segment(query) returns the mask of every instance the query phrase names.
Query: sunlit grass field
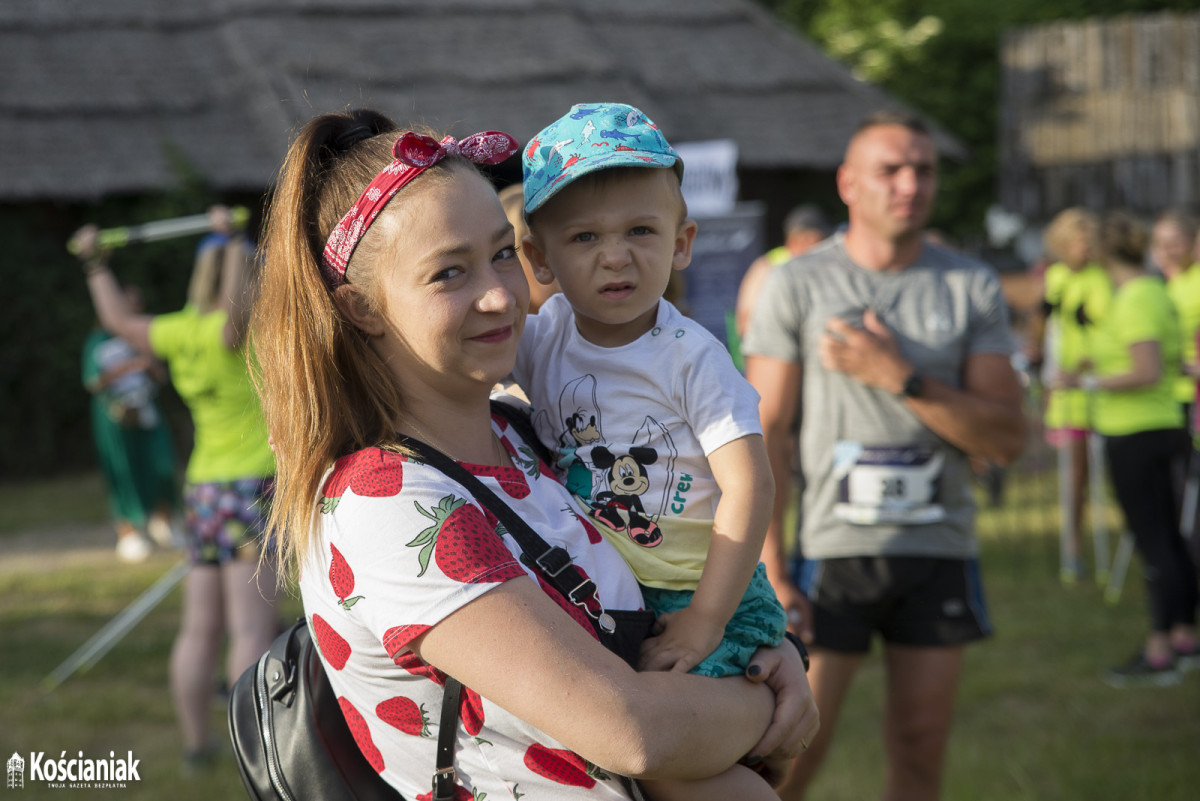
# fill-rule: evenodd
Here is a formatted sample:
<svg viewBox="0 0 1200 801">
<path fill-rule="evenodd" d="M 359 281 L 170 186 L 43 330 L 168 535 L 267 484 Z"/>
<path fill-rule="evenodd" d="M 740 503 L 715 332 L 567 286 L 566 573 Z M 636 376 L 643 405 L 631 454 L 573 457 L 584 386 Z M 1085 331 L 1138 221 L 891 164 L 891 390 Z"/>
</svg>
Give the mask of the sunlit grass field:
<svg viewBox="0 0 1200 801">
<path fill-rule="evenodd" d="M 1040 799 L 1056 801 L 1187 801 L 1200 797 L 1200 673 L 1189 674 L 1177 688 L 1115 691 L 1099 681 L 1099 670 L 1131 655 L 1148 625 L 1139 564 L 1135 558 L 1118 603 L 1109 604 L 1090 575 L 1072 587 L 1059 583 L 1057 500 L 1054 467 L 1029 458 L 1006 481 L 1002 506 L 991 508 L 981 487 L 980 529 L 985 583 L 996 636 L 969 650 L 947 769 L 945 799 L 974 801 Z M 1 755 L 45 751 L 47 757 L 135 752 L 142 780 L 113 790 L 48 789 L 26 777 L 25 790 L 5 790 L 12 799 L 103 797 L 114 799 L 236 799 L 245 797 L 231 758 L 206 774 L 183 776 L 180 767 L 181 744 L 166 689 L 167 658 L 179 616 L 180 594 L 177 589 L 90 671 L 72 677 L 49 694 L 40 687 L 43 678 L 175 563 L 179 555 L 162 552 L 142 565 L 123 565 L 107 552 L 91 566 L 60 566 L 51 561 L 18 571 L 4 569 L 11 556 L 0 549 L 0 745 Z M 838 728 L 832 754 L 810 797 L 822 801 L 877 800 L 884 775 L 879 725 L 884 679 L 877 649 L 860 675 Z M 0 487 L 0 548 L 31 527 L 53 532 L 74 521 L 93 525 L 104 522 L 103 489 L 95 475 L 55 482 Z M 214 704 L 213 719 L 217 733 L 224 736 L 224 710 Z M 1111 548 L 1115 546 L 1121 518 L 1110 509 Z M 280 617 L 289 620 L 300 612 L 296 600 L 287 600 Z"/>
</svg>

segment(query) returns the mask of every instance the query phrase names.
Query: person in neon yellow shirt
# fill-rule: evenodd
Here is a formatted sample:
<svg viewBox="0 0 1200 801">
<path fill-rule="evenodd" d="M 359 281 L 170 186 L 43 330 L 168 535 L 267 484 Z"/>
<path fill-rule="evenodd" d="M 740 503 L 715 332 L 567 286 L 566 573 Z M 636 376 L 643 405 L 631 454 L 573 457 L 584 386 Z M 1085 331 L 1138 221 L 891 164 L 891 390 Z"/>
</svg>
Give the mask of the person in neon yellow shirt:
<svg viewBox="0 0 1200 801">
<path fill-rule="evenodd" d="M 1152 230 L 1150 255 L 1152 261 L 1166 280 L 1168 293 L 1177 310 L 1181 328 L 1184 365 L 1197 364 L 1197 334 L 1200 330 L 1200 260 L 1193 260 L 1191 245 L 1196 234 L 1196 223 L 1189 217 L 1178 211 L 1170 210 L 1159 215 Z M 1196 398 L 1196 380 L 1184 374 L 1176 384 L 1175 398 L 1186 407 L 1191 407 Z"/>
<path fill-rule="evenodd" d="M 1097 222 L 1095 215 L 1081 208 L 1068 208 L 1057 215 L 1046 229 L 1044 239 L 1047 252 L 1058 260 L 1046 269 L 1042 314 L 1035 319 L 1031 343 L 1031 362 L 1044 364 L 1043 375 L 1050 379 L 1056 371 L 1075 371 L 1089 356 L 1091 331 L 1104 314 L 1111 294 L 1110 280 L 1104 269 L 1092 260 Z M 1077 580 L 1081 572 L 1082 520 L 1089 475 L 1086 433 L 1092 428 L 1088 394 L 1076 389 L 1050 388 L 1044 418 L 1047 442 L 1068 452 L 1071 470 L 1069 497 L 1070 527 L 1063 578 L 1067 583 Z"/>
<path fill-rule="evenodd" d="M 1178 496 L 1171 477 L 1172 461 L 1190 447 L 1183 429 L 1183 411 L 1174 394 L 1180 371 L 1181 344 L 1177 314 L 1161 279 L 1144 271 L 1143 262 L 1147 236 L 1144 227 L 1133 217 L 1120 211 L 1106 215 L 1099 232 L 1100 253 L 1115 288 L 1110 307 L 1095 333 L 1090 370 L 1061 373 L 1059 386 L 1084 389 L 1094 395 L 1094 426 L 1104 437 L 1109 473 L 1124 516 L 1146 566 L 1146 583 L 1151 615 L 1151 632 L 1130 662 L 1106 671 L 1105 678 L 1114 687 L 1173 684 L 1180 680 L 1177 664 L 1198 659 L 1196 616 L 1198 594 L 1196 572 L 1177 524 Z"/>
<path fill-rule="evenodd" d="M 96 226 L 85 226 L 74 237 L 100 323 L 109 332 L 126 340 L 137 350 L 168 362 L 173 386 L 190 410 L 196 436 L 185 474 L 185 543 L 192 565 L 185 583 L 183 617 L 170 660 L 170 685 L 183 736 L 185 767 L 208 766 L 218 753 L 209 725 L 215 673 L 225 631 L 231 635 L 225 670 L 232 681 L 268 648 L 279 626 L 274 607 L 276 582 L 270 559 L 260 562 L 261 540 L 276 467 L 263 414 L 247 368 L 246 335 L 249 291 L 244 277 L 252 258 L 249 240 L 233 236 L 227 208 L 218 206 L 209 210 L 214 232 L 199 244 L 186 307 L 175 313 L 152 316 L 131 311 L 98 246 Z"/>
</svg>

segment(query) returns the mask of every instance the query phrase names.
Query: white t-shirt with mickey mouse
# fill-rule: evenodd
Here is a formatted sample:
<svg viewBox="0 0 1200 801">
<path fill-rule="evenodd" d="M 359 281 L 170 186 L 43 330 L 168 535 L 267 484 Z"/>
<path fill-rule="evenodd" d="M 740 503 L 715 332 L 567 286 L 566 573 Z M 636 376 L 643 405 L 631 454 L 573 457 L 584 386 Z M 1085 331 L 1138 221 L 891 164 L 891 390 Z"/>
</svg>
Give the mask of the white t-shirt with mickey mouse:
<svg viewBox="0 0 1200 801">
<path fill-rule="evenodd" d="M 526 323 L 512 377 L 530 398 L 537 435 L 558 456 L 556 467 L 581 504 L 581 512 L 602 523 L 602 529 L 645 586 L 693 591 L 703 571 L 720 491 L 708 465 L 707 456 L 729 442 L 761 432 L 757 393 L 737 370 L 727 349 L 710 332 L 661 299 L 654 328 L 630 344 L 608 348 L 588 342 L 576 329 L 572 308 L 562 294 L 552 296 Z"/>
<path fill-rule="evenodd" d="M 518 561 L 519 548 L 509 535 L 497 536 L 497 521 L 462 486 L 435 469 L 390 452 L 372 447 L 339 459 L 323 483 L 322 511 L 313 554 L 302 569 L 299 585 L 306 614 L 332 686 L 361 750 L 380 774 L 410 800 L 430 799 L 445 674 L 420 661 L 406 646 L 451 613 L 509 579 L 529 575 L 577 621 L 584 615 Z M 546 735 L 464 687 L 456 751 L 457 798 L 590 799 L 628 799 L 619 780 L 580 758 Z M 463 465 L 505 501 L 550 544 L 565 547 L 577 566 L 596 581 L 600 603 L 611 609 L 641 609 L 641 592 L 623 560 L 587 521 L 572 510 L 569 495 L 501 417 L 493 417 L 493 427 L 518 468 Z"/>
</svg>

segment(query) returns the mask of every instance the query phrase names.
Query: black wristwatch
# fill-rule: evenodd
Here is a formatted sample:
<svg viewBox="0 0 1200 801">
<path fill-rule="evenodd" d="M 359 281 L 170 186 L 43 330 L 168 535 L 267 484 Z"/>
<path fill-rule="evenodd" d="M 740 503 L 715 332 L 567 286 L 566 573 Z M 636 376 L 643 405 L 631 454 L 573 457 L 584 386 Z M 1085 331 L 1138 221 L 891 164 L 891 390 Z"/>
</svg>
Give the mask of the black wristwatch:
<svg viewBox="0 0 1200 801">
<path fill-rule="evenodd" d="M 791 631 L 785 631 L 784 637 L 794 645 L 800 654 L 806 674 L 809 669 L 810 659 L 808 651 L 805 645 L 801 639 Z"/>
<path fill-rule="evenodd" d="M 924 377 L 919 373 L 915 371 L 905 379 L 902 385 L 900 396 L 907 398 L 918 398 L 922 396 L 924 392 Z"/>
</svg>

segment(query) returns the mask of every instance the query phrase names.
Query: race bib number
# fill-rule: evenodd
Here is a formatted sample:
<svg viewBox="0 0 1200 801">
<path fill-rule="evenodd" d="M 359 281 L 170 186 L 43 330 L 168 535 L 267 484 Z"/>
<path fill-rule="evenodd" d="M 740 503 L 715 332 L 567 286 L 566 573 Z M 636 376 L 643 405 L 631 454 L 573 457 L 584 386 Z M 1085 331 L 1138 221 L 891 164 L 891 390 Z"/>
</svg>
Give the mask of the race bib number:
<svg viewBox="0 0 1200 801">
<path fill-rule="evenodd" d="M 934 445 L 868 446 L 855 442 L 839 441 L 834 448 L 834 475 L 838 482 L 838 496 L 833 512 L 837 519 L 857 525 L 910 525 L 933 523 L 945 518 L 945 510 L 939 499 L 941 476 L 945 460 L 944 453 Z"/>
</svg>

